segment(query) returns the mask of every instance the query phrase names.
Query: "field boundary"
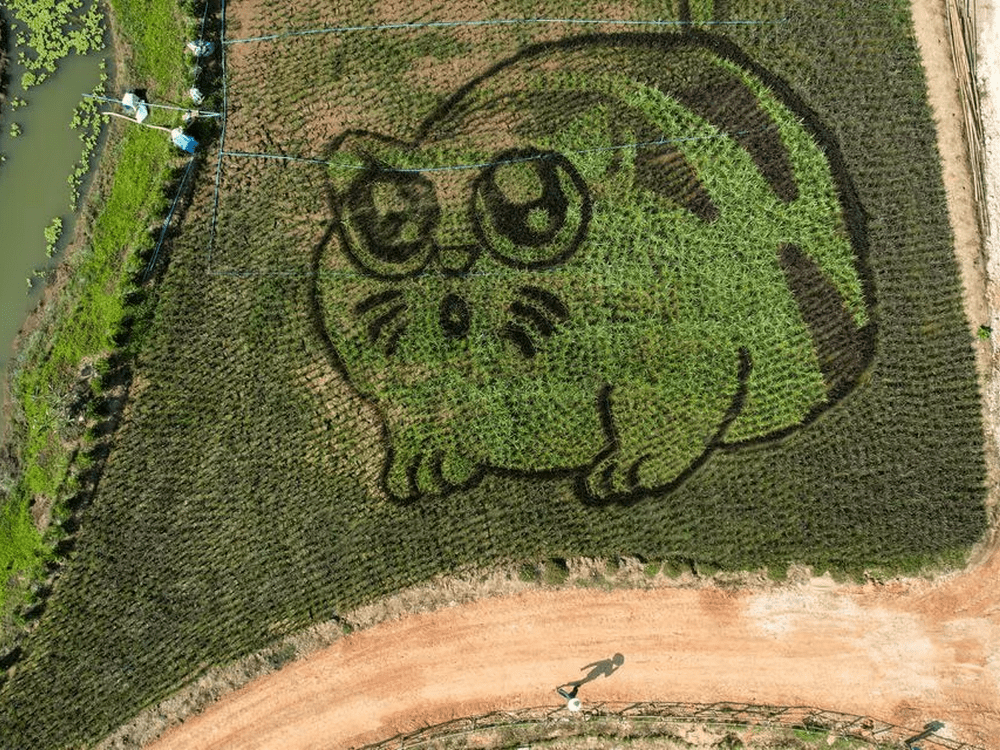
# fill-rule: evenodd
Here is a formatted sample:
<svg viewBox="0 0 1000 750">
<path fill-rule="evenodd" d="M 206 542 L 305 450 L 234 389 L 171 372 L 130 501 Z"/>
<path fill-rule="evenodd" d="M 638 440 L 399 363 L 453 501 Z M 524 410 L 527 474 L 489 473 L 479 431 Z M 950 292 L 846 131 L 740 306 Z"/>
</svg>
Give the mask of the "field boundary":
<svg viewBox="0 0 1000 750">
<path fill-rule="evenodd" d="M 982 122 L 982 109 L 976 80 L 977 62 L 977 27 L 976 0 L 945 0 L 951 52 L 956 74 L 963 113 L 972 178 L 975 207 L 981 236 L 986 237 L 990 232 L 990 221 L 985 184 L 985 139 Z"/>
<path fill-rule="evenodd" d="M 361 750 L 405 750 L 427 746 L 432 741 L 447 739 L 474 732 L 517 725 L 554 724 L 591 718 L 617 718 L 633 720 L 653 719 L 675 723 L 695 722 L 730 726 L 799 729 L 811 731 L 826 731 L 841 737 L 857 739 L 872 743 L 896 743 L 910 748 L 905 741 L 920 734 L 920 730 L 894 725 L 866 715 L 849 714 L 808 706 L 787 706 L 731 702 L 703 703 L 669 702 L 601 702 L 590 706 L 586 705 L 578 715 L 571 714 L 563 707 L 542 706 L 492 712 L 476 716 L 459 718 L 424 728 L 416 732 L 398 734 L 380 742 L 364 746 Z M 919 747 L 925 750 L 984 750 L 977 746 L 944 737 L 932 736 L 920 740 Z"/>
<path fill-rule="evenodd" d="M 207 272 L 212 273 L 212 258 L 217 230 L 217 222 L 219 202 L 221 175 L 228 115 L 228 99 L 226 57 L 226 0 L 220 0 L 220 30 L 219 34 L 222 98 L 220 133 L 218 141 L 217 164 L 214 185 L 212 215 L 208 241 Z"/>
</svg>

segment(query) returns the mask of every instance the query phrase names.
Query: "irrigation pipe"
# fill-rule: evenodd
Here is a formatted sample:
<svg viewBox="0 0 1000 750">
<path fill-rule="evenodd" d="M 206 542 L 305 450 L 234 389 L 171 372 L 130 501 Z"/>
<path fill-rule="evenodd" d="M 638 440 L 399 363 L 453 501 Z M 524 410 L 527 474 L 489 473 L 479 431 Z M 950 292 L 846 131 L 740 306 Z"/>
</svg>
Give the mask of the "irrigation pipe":
<svg viewBox="0 0 1000 750">
<path fill-rule="evenodd" d="M 176 195 L 173 201 L 169 212 L 164 222 L 157 245 L 144 273 L 142 280 L 143 284 L 147 280 L 154 266 L 178 202 L 183 192 L 185 184 L 195 162 L 195 158 L 192 157 L 189 162 Z"/>
<path fill-rule="evenodd" d="M 529 24 L 619 25 L 626 26 L 721 26 L 766 25 L 788 23 L 788 18 L 768 20 L 742 20 L 694 22 L 686 20 L 652 20 L 556 18 L 522 18 L 510 19 L 414 22 L 372 25 L 332 27 L 321 29 L 285 32 L 276 34 L 224 41 L 222 45 L 264 41 L 271 41 L 283 38 L 331 33 L 347 33 L 351 32 L 393 30 L 466 27 L 471 26 L 503 26 Z"/>
<path fill-rule="evenodd" d="M 155 104 L 147 102 L 143 102 L 144 106 L 149 107 L 176 111 L 185 112 L 195 111 L 199 117 L 221 117 L 220 113 L 206 111 L 194 110 L 187 108 L 170 105 Z M 82 97 L 121 105 L 123 104 L 121 100 L 90 94 L 84 94 Z"/>
<path fill-rule="evenodd" d="M 227 123 L 227 85 L 226 62 L 225 34 L 226 24 L 226 0 L 221 0 L 221 19 L 220 42 L 221 72 L 223 101 L 222 105 L 220 138 L 214 189 L 212 219 L 210 228 L 207 267 L 211 268 L 212 259 L 216 234 L 220 191 L 221 169 L 223 157 Z"/>
<path fill-rule="evenodd" d="M 145 123 L 140 123 L 133 118 L 118 113 L 102 111 L 97 113 L 106 116 L 117 117 L 138 125 L 149 128 L 160 130 L 169 133 L 171 132 L 169 128 Z"/>
</svg>

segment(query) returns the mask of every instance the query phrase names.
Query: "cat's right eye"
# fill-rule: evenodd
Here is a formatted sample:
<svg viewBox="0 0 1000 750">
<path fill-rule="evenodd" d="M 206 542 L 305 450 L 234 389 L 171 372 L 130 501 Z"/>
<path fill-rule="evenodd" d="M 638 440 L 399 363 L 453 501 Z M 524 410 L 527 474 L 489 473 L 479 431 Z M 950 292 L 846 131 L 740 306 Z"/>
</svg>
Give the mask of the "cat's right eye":
<svg viewBox="0 0 1000 750">
<path fill-rule="evenodd" d="M 577 248 L 585 235 L 591 214 L 591 201 L 587 185 L 573 164 L 564 155 L 528 148 L 503 152 L 482 173 L 476 181 L 472 203 L 472 219 L 479 239 L 502 263 L 518 269 L 535 269 L 551 267 L 566 261 Z"/>
<path fill-rule="evenodd" d="M 440 218 L 440 210 L 432 183 L 419 173 L 370 168 L 357 176 L 349 188 L 341 204 L 341 229 L 347 252 L 365 271 L 382 278 L 401 278 L 419 272 L 427 263 L 434 250 L 433 235 Z"/>
</svg>

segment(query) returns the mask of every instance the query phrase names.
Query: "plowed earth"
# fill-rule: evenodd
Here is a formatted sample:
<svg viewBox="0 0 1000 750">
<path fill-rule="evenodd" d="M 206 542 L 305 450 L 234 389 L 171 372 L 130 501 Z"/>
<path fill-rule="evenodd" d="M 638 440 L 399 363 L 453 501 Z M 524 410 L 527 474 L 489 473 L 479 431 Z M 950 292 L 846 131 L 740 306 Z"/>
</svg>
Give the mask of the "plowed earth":
<svg viewBox="0 0 1000 750">
<path fill-rule="evenodd" d="M 241 748 L 334 748 L 356 746 L 452 718 L 507 708 L 558 704 L 555 686 L 580 677 L 582 666 L 621 652 L 626 662 L 615 674 L 586 683 L 579 692 L 584 703 L 601 700 L 710 702 L 725 700 L 813 706 L 866 715 L 918 729 L 933 718 L 946 722 L 942 735 L 984 747 L 995 747 L 1000 716 L 1000 553 L 992 542 L 979 551 L 967 571 L 931 581 L 914 579 L 844 586 L 816 576 L 785 585 L 735 590 L 706 584 L 648 590 L 587 590 L 533 591 L 417 614 L 360 631 L 231 694 L 150 745 L 157 750 Z M 967 313 L 973 329 L 991 319 L 997 331 L 1000 214 L 993 198 L 991 210 L 994 234 L 981 244 L 974 215 L 959 105 L 942 0 L 914 0 L 914 13 L 939 133 L 953 227 L 966 290 Z M 988 144 L 988 187 L 996 197 L 1000 172 L 996 104 L 1000 100 L 997 1 L 983 0 L 980 5 L 980 79 Z M 998 360 L 989 342 L 980 342 L 979 361 L 984 385 L 992 486 L 996 487 Z M 243 2 L 244 32 L 253 26 L 252 2 Z"/>
</svg>

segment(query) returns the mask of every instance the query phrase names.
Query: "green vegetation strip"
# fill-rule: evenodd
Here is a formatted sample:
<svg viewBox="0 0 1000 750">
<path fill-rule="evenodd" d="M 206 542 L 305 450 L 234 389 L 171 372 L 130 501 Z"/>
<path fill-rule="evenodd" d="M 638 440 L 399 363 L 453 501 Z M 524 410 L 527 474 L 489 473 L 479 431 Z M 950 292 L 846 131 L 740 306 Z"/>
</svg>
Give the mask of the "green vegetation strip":
<svg viewBox="0 0 1000 750">
<path fill-rule="evenodd" d="M 70 515 L 65 503 L 78 489 L 75 475 L 87 469 L 89 458 L 78 450 L 80 434 L 72 405 L 82 394 L 74 393 L 74 386 L 85 364 L 100 364 L 115 349 L 115 339 L 127 310 L 126 299 L 134 290 L 140 254 L 150 248 L 146 225 L 162 212 L 165 202 L 161 190 L 170 173 L 171 146 L 162 133 L 130 127 L 114 144 L 112 152 L 104 155 L 101 169 L 115 175 L 89 212 L 98 212 L 87 231 L 85 246 L 73 254 L 67 268 L 69 278 L 52 311 L 24 345 L 14 363 L 11 389 L 14 402 L 12 427 L 21 473 L 0 509 L 0 567 L 5 579 L 0 587 L 1 649 L 21 621 L 18 612 L 31 602 L 37 587 L 30 584 L 44 576 L 44 564 L 53 558 L 52 547 L 65 533 L 58 524 Z M 184 77 L 178 40 L 183 35 L 175 20 L 171 35 L 175 51 L 173 66 L 161 64 L 156 72 L 174 85 Z M 44 536 L 37 531 L 28 509 L 32 502 L 52 509 L 53 524 Z M 141 27 L 143 19 L 137 15 L 122 20 L 122 31 Z M 174 4 L 162 1 L 159 13 L 174 19 Z M 38 59 L 59 59 L 53 50 L 46 50 Z M 89 116 L 82 109 L 73 121 Z M 86 146 L 94 147 L 92 138 L 88 133 Z"/>
</svg>

